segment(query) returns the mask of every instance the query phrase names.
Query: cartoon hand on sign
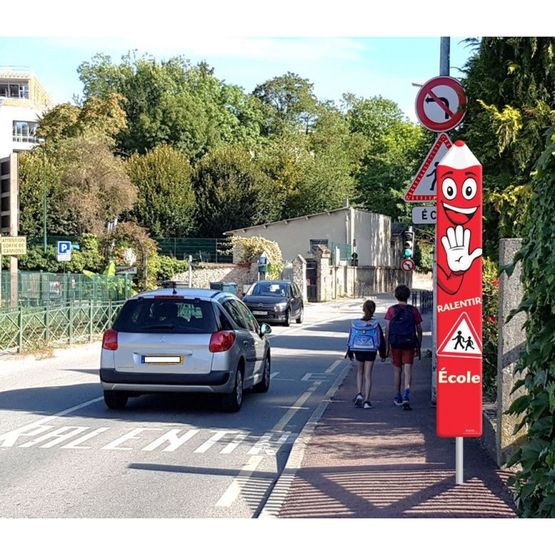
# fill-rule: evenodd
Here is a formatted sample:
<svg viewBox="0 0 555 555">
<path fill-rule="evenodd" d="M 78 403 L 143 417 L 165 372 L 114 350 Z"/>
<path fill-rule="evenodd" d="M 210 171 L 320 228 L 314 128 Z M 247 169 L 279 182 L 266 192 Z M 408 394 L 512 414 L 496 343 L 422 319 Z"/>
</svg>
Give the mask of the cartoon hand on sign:
<svg viewBox="0 0 555 555">
<path fill-rule="evenodd" d="M 470 229 L 464 229 L 462 225 L 459 225 L 455 228 L 451 227 L 447 229 L 447 235 L 440 239 L 447 255 L 447 263 L 451 271 L 455 273 L 467 271 L 475 259 L 482 255 L 482 249 L 478 248 L 469 254 L 471 234 Z"/>
<path fill-rule="evenodd" d="M 438 239 L 439 237 L 445 254 L 438 259 L 438 286 L 452 296 L 460 290 L 466 273 L 471 267 L 473 262 L 482 255 L 481 242 L 481 226 L 480 217 L 473 219 L 476 213 L 481 212 L 481 166 L 474 156 L 462 141 L 457 141 L 440 162 L 438 169 L 439 178 L 438 201 Z"/>
</svg>

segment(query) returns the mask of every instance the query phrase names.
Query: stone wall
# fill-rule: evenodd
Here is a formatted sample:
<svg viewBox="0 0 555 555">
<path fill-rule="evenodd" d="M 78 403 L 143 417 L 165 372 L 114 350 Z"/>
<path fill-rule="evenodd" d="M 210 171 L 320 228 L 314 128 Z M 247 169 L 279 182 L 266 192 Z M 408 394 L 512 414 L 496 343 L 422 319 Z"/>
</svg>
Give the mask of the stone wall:
<svg viewBox="0 0 555 555">
<path fill-rule="evenodd" d="M 523 327 L 526 320 L 525 313 L 519 313 L 506 324 L 506 320 L 511 311 L 519 306 L 524 294 L 521 278 L 521 264 L 519 263 L 510 277 L 505 272 L 500 276 L 499 311 L 498 321 L 499 326 L 498 361 L 497 384 L 497 462 L 499 466 L 504 465 L 512 455 L 520 437 L 525 433 L 523 429 L 517 435 L 513 434 L 514 427 L 519 421 L 520 417 L 504 414 L 517 396 L 522 395 L 522 388 L 511 395 L 511 391 L 516 380 L 514 372 L 518 358 L 526 343 L 526 336 Z M 522 239 L 501 239 L 500 244 L 500 265 L 504 266 L 512 263 L 516 253 L 521 247 Z"/>
<path fill-rule="evenodd" d="M 249 285 L 257 280 L 256 265 L 254 265 L 254 272 L 252 271 L 253 265 L 205 263 L 193 268 L 192 275 L 192 287 L 199 288 L 210 288 L 210 282 L 222 282 L 226 283 L 233 282 L 237 284 L 238 297 L 243 295 L 243 285 Z M 173 279 L 187 283 L 189 278 L 188 271 L 180 274 L 175 275 Z"/>
</svg>

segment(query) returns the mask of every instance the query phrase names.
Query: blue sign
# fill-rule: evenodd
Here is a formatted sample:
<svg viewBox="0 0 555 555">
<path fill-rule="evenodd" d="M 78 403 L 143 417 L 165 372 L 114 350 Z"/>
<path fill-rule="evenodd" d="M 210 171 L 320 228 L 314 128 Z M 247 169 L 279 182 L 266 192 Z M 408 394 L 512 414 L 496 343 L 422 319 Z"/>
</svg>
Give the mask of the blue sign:
<svg viewBox="0 0 555 555">
<path fill-rule="evenodd" d="M 60 255 L 71 253 L 72 249 L 72 245 L 71 241 L 58 241 L 57 244 L 57 253 Z"/>
</svg>

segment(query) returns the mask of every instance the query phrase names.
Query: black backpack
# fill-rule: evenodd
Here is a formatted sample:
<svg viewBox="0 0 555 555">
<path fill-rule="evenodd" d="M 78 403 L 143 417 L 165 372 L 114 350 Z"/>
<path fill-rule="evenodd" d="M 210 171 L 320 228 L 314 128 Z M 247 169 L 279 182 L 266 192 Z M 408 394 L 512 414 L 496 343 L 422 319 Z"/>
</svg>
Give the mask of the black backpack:
<svg viewBox="0 0 555 555">
<path fill-rule="evenodd" d="M 416 324 L 411 305 L 398 305 L 394 307 L 395 312 L 393 317 L 390 321 L 389 330 L 389 342 L 392 347 L 402 349 L 418 347 L 418 342 L 416 332 Z"/>
</svg>

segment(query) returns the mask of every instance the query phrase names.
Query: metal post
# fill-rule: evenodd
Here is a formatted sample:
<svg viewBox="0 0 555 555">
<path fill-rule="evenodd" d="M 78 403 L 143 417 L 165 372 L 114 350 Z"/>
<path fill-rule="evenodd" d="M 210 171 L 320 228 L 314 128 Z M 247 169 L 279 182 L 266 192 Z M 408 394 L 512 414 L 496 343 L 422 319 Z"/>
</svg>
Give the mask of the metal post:
<svg viewBox="0 0 555 555">
<path fill-rule="evenodd" d="M 464 484 L 464 475 L 463 471 L 464 467 L 463 446 L 463 437 L 456 437 L 456 484 Z"/>
<path fill-rule="evenodd" d="M 192 255 L 188 255 L 188 263 L 189 261 L 188 270 L 188 287 L 191 288 L 192 286 Z"/>
<path fill-rule="evenodd" d="M 440 76 L 449 76 L 450 72 L 450 37 L 441 37 L 440 42 Z"/>
<path fill-rule="evenodd" d="M 450 37 L 440 37 L 440 75 L 445 76 L 449 76 L 450 72 Z M 464 464 L 463 447 L 463 437 L 456 437 L 456 484 L 462 484 L 464 480 L 463 475 Z M 434 269 L 435 273 L 434 278 L 434 307 L 437 307 L 437 280 L 436 257 L 434 252 Z M 437 347 L 435 330 L 437 325 L 436 318 L 436 310 L 434 310 L 434 355 L 436 354 L 436 347 Z M 433 375 L 434 373 L 434 384 L 435 382 L 435 373 L 436 369 L 434 356 Z M 436 236 L 436 252 L 438 246 Z"/>
<path fill-rule="evenodd" d="M 46 186 L 44 191 L 43 198 L 43 243 L 44 253 L 48 252 L 47 251 L 47 191 Z"/>
<path fill-rule="evenodd" d="M 21 353 L 23 349 L 23 307 L 20 306 L 18 310 L 18 329 L 19 333 L 18 334 L 18 352 Z"/>
</svg>

